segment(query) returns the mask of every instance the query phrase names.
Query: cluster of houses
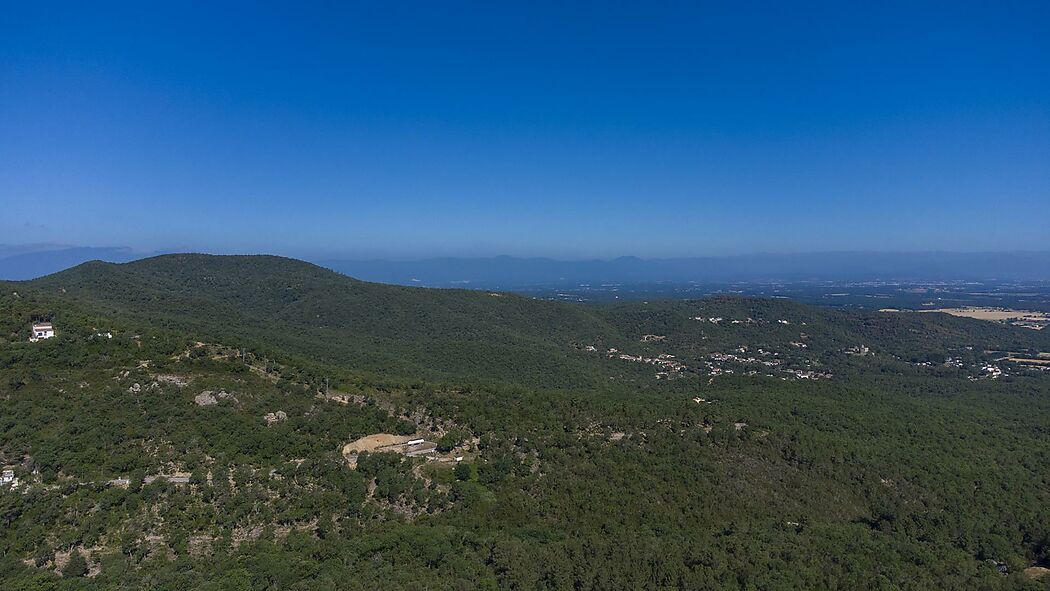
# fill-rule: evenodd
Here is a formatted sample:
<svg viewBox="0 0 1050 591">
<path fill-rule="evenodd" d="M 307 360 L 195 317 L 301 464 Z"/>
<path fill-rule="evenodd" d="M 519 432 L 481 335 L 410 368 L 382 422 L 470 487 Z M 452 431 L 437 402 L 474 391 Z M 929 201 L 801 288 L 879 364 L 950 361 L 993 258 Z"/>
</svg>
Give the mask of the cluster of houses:
<svg viewBox="0 0 1050 591">
<path fill-rule="evenodd" d="M 911 361 L 906 363 L 919 367 L 942 367 L 963 370 L 967 370 L 969 381 L 976 381 L 982 379 L 996 379 L 1010 375 L 1004 367 L 994 363 L 999 362 L 1025 361 L 1011 357 L 1012 353 L 995 359 L 994 362 L 980 361 L 973 363 L 967 362 L 963 356 L 948 356 L 943 362 L 927 361 Z M 1050 369 L 1050 364 L 1043 366 L 1038 363 L 1042 360 L 1036 360 L 1036 364 L 1032 366 L 1022 366 L 1027 368 L 1045 370 Z M 968 351 L 973 351 L 974 346 L 967 346 L 962 348 Z M 995 353 L 995 351 L 986 351 L 986 353 Z"/>
<path fill-rule="evenodd" d="M 656 366 L 659 370 L 655 376 L 659 379 L 671 378 L 673 374 L 679 373 L 687 369 L 685 365 L 675 359 L 675 356 L 670 354 L 660 354 L 656 357 L 648 357 L 637 355 L 637 356 L 619 352 L 616 348 L 611 348 L 606 352 L 607 358 L 617 358 L 621 360 L 639 363 L 643 363 Z"/>
<path fill-rule="evenodd" d="M 709 359 L 718 362 L 725 362 L 746 365 L 760 365 L 770 368 L 774 368 L 796 379 L 816 380 L 832 378 L 832 374 L 813 370 L 782 367 L 785 360 L 777 358 L 777 354 L 760 348 L 756 350 L 759 356 L 742 356 L 749 350 L 743 346 L 737 349 L 735 353 L 727 353 L 715 352 L 708 355 Z M 718 375 L 722 373 L 732 373 L 732 370 L 716 367 L 712 363 L 708 362 L 709 367 L 713 367 L 709 372 L 710 375 Z M 757 371 L 747 371 L 745 375 L 757 375 Z M 772 357 L 768 359 L 762 359 L 758 357 Z"/>
<path fill-rule="evenodd" d="M 738 319 L 731 319 L 729 324 L 743 324 L 747 325 L 756 324 L 764 324 L 769 322 L 763 319 L 755 319 L 748 317 L 742 320 Z M 715 324 L 719 324 L 725 320 L 723 317 L 709 317 L 697 316 L 692 318 L 692 320 Z M 788 320 L 782 319 L 777 319 L 776 323 L 784 325 L 789 325 L 792 323 Z"/>
<path fill-rule="evenodd" d="M 619 359 L 625 361 L 648 364 L 656 366 L 659 370 L 656 375 L 657 379 L 663 379 L 670 378 L 688 369 L 687 366 L 676 360 L 674 355 L 668 354 L 660 354 L 655 357 L 648 357 L 641 355 L 632 355 L 620 352 L 617 348 L 609 348 L 604 352 L 608 359 Z M 590 344 L 583 349 L 588 352 L 599 352 L 598 348 Z M 650 342 L 655 339 L 645 339 L 656 335 L 644 335 L 642 340 L 645 342 Z M 654 340 L 661 340 L 666 337 L 659 337 Z"/>
<path fill-rule="evenodd" d="M 779 353 L 758 347 L 753 355 L 747 346 L 740 346 L 732 353 L 712 352 L 707 355 L 707 359 L 702 362 L 704 367 L 695 368 L 696 373 L 705 374 L 712 377 L 727 374 L 733 374 L 734 370 L 721 365 L 727 363 L 745 366 L 762 366 L 766 372 L 775 371 L 787 374 L 784 379 L 803 379 L 807 380 L 830 379 L 833 374 L 807 369 L 784 368 L 785 360 L 781 358 Z M 584 350 L 597 353 L 604 352 L 607 358 L 637 363 L 643 363 L 656 366 L 659 370 L 656 375 L 656 379 L 668 379 L 685 373 L 692 369 L 670 354 L 659 354 L 654 357 L 624 353 L 613 347 L 602 352 L 595 346 L 589 344 Z M 646 342 L 661 341 L 664 337 L 657 335 L 643 335 L 641 341 Z M 760 371 L 741 369 L 744 375 L 757 375 Z M 769 377 L 774 377 L 774 373 L 765 373 Z"/>
<path fill-rule="evenodd" d="M 783 364 L 783 360 L 779 359 L 759 359 L 753 356 L 743 357 L 736 354 L 715 352 L 709 354 L 708 357 L 713 360 L 723 362 L 731 362 L 743 364 L 760 364 L 769 367 L 775 367 Z M 758 349 L 759 355 L 768 356 L 772 354 L 760 348 Z M 746 354 L 748 348 L 744 347 L 740 347 L 736 351 L 742 354 Z"/>
<path fill-rule="evenodd" d="M 786 371 L 794 376 L 798 379 L 812 380 L 827 379 L 831 379 L 833 375 L 827 372 L 822 372 L 811 370 L 787 369 Z"/>
<path fill-rule="evenodd" d="M 1002 369 L 998 366 L 990 364 L 986 364 L 981 367 L 982 377 L 988 377 L 994 379 L 1001 377 L 1004 373 Z"/>
</svg>

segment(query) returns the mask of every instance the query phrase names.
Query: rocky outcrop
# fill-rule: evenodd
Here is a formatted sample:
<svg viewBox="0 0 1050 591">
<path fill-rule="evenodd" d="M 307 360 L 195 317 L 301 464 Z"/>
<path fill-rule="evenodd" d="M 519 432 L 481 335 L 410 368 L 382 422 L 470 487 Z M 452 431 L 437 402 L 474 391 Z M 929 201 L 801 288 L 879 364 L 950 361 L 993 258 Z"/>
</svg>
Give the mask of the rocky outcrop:
<svg viewBox="0 0 1050 591">
<path fill-rule="evenodd" d="M 277 410 L 279 411 L 267 413 L 263 418 L 267 425 L 268 426 L 287 420 L 288 416 L 287 413 L 282 410 Z"/>
<path fill-rule="evenodd" d="M 195 403 L 199 406 L 208 406 L 217 404 L 218 400 L 212 392 L 207 390 L 203 391 L 194 398 Z"/>
</svg>

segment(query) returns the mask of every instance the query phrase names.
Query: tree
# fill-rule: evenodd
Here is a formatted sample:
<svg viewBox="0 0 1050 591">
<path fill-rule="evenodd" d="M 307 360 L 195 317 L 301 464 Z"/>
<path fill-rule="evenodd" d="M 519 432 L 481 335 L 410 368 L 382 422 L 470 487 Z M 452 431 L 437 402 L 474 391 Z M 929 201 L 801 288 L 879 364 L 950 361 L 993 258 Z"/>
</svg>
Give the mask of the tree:
<svg viewBox="0 0 1050 591">
<path fill-rule="evenodd" d="M 449 452 L 461 443 L 464 438 L 464 434 L 460 431 L 455 429 L 446 433 L 438 440 L 436 449 L 440 452 L 445 453 Z"/>
<path fill-rule="evenodd" d="M 88 572 L 88 565 L 86 560 L 82 553 L 78 550 L 73 550 L 65 566 L 62 570 L 63 577 L 84 577 Z"/>
<path fill-rule="evenodd" d="M 410 435 L 415 433 L 417 429 L 415 424 L 413 422 L 405 420 L 399 420 L 395 426 L 395 430 L 398 435 Z"/>
<path fill-rule="evenodd" d="M 456 465 L 454 471 L 455 477 L 459 480 L 469 480 L 471 477 L 473 472 L 470 465 L 466 463 L 461 462 Z"/>
</svg>

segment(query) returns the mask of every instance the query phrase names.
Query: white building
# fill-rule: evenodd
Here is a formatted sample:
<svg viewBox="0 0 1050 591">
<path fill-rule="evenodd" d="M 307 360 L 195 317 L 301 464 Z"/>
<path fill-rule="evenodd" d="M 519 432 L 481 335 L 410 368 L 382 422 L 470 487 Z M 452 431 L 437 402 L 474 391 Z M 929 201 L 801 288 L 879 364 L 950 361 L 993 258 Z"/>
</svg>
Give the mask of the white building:
<svg viewBox="0 0 1050 591">
<path fill-rule="evenodd" d="M 55 331 L 53 325 L 48 322 L 43 323 L 33 323 L 30 341 L 35 342 L 44 339 L 55 337 Z"/>
</svg>

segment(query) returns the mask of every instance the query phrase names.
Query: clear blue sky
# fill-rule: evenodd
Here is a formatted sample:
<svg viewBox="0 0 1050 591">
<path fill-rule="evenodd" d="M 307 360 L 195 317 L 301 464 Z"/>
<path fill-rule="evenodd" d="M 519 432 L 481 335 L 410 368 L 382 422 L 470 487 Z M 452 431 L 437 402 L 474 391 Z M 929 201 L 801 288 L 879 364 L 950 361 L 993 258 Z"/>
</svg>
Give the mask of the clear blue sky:
<svg viewBox="0 0 1050 591">
<path fill-rule="evenodd" d="M 8 3 L 0 20 L 0 245 L 36 242 L 224 252 L 271 252 L 300 256 L 545 255 L 559 257 L 700 255 L 837 250 L 1050 250 L 1050 2 L 695 3 L 421 2 L 246 3 L 217 8 L 211 3 Z"/>
</svg>

